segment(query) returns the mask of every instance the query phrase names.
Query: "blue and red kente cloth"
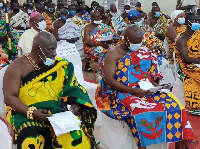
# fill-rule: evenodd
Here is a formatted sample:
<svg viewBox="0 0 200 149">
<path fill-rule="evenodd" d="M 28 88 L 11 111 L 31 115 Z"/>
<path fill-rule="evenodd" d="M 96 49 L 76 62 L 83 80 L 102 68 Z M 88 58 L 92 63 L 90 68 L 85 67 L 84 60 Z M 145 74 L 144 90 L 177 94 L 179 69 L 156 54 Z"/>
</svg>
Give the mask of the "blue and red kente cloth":
<svg viewBox="0 0 200 149">
<path fill-rule="evenodd" d="M 171 92 L 167 93 L 163 93 L 159 92 L 155 93 L 149 93 L 146 97 L 145 101 L 135 96 L 128 93 L 124 93 L 112 90 L 105 82 L 103 77 L 98 86 L 96 93 L 96 99 L 97 107 L 105 114 L 111 118 L 125 121 L 131 129 L 133 135 L 138 146 L 148 146 L 154 144 L 165 142 L 175 142 L 188 139 L 191 140 L 198 140 L 194 134 L 186 113 L 183 107 L 177 99 Z M 151 82 L 152 76 L 162 76 L 158 69 L 157 55 L 152 54 L 148 49 L 140 47 L 142 48 L 134 52 L 129 50 L 126 55 L 116 63 L 116 74 L 114 78 L 119 82 L 127 86 L 134 88 L 139 88 L 138 82 L 142 80 L 147 80 Z"/>
</svg>

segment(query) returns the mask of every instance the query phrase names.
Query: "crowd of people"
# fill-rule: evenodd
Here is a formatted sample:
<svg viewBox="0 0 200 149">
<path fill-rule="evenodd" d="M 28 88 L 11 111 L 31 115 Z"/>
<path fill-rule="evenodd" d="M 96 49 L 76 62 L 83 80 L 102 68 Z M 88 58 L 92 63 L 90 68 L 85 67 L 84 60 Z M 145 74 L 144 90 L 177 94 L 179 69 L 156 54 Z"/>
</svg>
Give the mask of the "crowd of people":
<svg viewBox="0 0 200 149">
<path fill-rule="evenodd" d="M 200 12 L 194 0 L 177 0 L 177 6 L 170 16 L 161 11 L 158 3 L 152 2 L 150 13 L 145 13 L 142 9 L 142 4 L 138 1 L 133 9 L 130 5 L 125 5 L 122 13 L 114 4 L 110 5 L 110 9 L 107 10 L 96 1 L 92 1 L 90 9 L 82 0 L 77 0 L 72 4 L 67 6 L 60 0 L 55 4 L 50 0 L 28 0 L 21 6 L 17 0 L 11 0 L 10 4 L 0 0 L 0 70 L 6 67 L 4 78 L 3 90 L 7 113 L 7 121 L 14 131 L 14 141 L 19 149 L 38 148 L 50 149 L 54 148 L 81 149 L 87 149 L 100 148 L 101 142 L 98 146 L 93 135 L 94 125 L 97 117 L 97 113 L 84 87 L 79 84 L 74 73 L 73 65 L 63 58 L 56 57 L 56 48 L 61 44 L 74 44 L 84 62 L 83 71 L 93 72 L 90 62 L 92 58 L 98 61 L 101 79 L 99 81 L 95 96 L 98 109 L 109 117 L 127 123 L 139 149 L 143 149 L 152 144 L 176 142 L 175 149 L 197 149 L 198 142 L 187 117 L 187 112 L 191 114 L 200 115 L 200 90 L 200 72 Z M 68 110 L 72 111 L 81 121 L 80 130 L 76 130 L 57 137 L 54 132 L 47 118 L 56 113 Z M 184 107 L 172 92 L 175 79 L 179 79 L 184 87 L 183 91 L 185 102 Z M 149 83 L 155 87 L 162 85 L 167 90 L 159 90 L 153 91 L 145 90 L 140 86 L 141 82 Z M 177 70 L 172 70 L 170 66 L 175 63 L 179 64 Z M 167 50 L 164 46 L 165 42 L 170 46 Z M 5 20 L 7 13 L 9 19 Z"/>
</svg>

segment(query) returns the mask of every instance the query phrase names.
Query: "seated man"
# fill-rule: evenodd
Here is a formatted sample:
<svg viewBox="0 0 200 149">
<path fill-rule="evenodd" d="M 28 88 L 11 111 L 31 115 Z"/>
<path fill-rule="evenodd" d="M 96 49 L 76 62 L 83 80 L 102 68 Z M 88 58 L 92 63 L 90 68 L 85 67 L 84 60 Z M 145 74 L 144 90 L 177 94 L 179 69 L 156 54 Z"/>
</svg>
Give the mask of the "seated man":
<svg viewBox="0 0 200 149">
<path fill-rule="evenodd" d="M 125 20 L 126 24 L 128 24 L 129 26 L 130 22 L 128 19 L 128 16 L 127 16 L 130 11 L 130 5 L 125 5 L 124 7 L 124 11 L 121 15 L 121 17 Z"/>
<path fill-rule="evenodd" d="M 194 0 L 177 0 L 176 10 L 177 9 L 184 10 L 186 14 L 190 13 L 192 10 L 193 13 L 197 11 L 198 7 L 197 8 L 197 3 L 196 2 L 198 1 Z"/>
<path fill-rule="evenodd" d="M 34 11 L 33 4 L 32 3 L 28 3 L 28 1 L 25 5 L 26 12 L 30 17 L 30 14 Z"/>
<path fill-rule="evenodd" d="M 122 120 L 127 123 L 131 130 L 139 149 L 146 149 L 147 145 L 156 144 L 164 142 L 177 142 L 176 145 L 180 147 L 175 149 L 183 149 L 182 142 L 180 141 L 185 140 L 188 144 L 193 140 L 197 140 L 193 132 L 190 124 L 187 118 L 187 114 L 180 103 L 171 92 L 166 93 L 158 91 L 154 92 L 150 92 L 149 90 L 144 90 L 140 88 L 139 83 L 141 81 L 145 81 L 147 83 L 158 87 L 159 81 L 162 77 L 162 75 L 157 68 L 157 57 L 146 48 L 141 47 L 141 42 L 143 38 L 142 32 L 135 24 L 126 28 L 125 33 L 124 40 L 121 44 L 110 50 L 106 55 L 103 67 L 103 77 L 98 86 L 96 93 L 96 99 L 97 107 L 104 113 L 111 118 L 118 120 Z M 189 123 L 190 127 L 187 127 Z"/>
<path fill-rule="evenodd" d="M 88 11 L 87 13 L 87 6 L 84 4 L 83 3 L 80 7 L 80 13 L 77 14 L 78 17 L 80 17 L 84 24 L 89 24 L 91 21 L 91 15 L 90 15 Z"/>
<path fill-rule="evenodd" d="M 29 28 L 29 15 L 21 10 L 19 4 L 20 3 L 15 3 L 11 5 L 11 10 L 13 10 L 13 13 L 10 14 L 10 24 L 13 28 L 17 30 L 21 30 L 22 33 L 27 29 Z"/>
<path fill-rule="evenodd" d="M 50 2 L 47 2 L 46 7 L 46 12 L 48 16 L 52 19 L 53 22 L 54 20 L 53 15 L 55 11 L 55 8 L 54 3 Z"/>
<path fill-rule="evenodd" d="M 185 33 L 180 36 L 177 41 L 177 50 L 175 47 L 176 56 L 176 60 L 180 66 L 181 67 L 182 75 L 182 80 L 184 85 L 185 103 L 186 109 L 191 111 L 196 109 L 200 109 L 200 102 L 199 98 L 200 90 L 199 91 L 200 83 L 199 79 L 200 77 L 200 66 L 199 68 L 200 60 L 200 55 L 199 48 L 200 38 L 199 40 L 200 34 L 200 29 L 199 25 L 200 21 L 199 16 L 194 14 L 188 14 L 186 17 L 186 21 L 187 29 Z M 197 22 L 197 26 L 195 25 Z"/>
<path fill-rule="evenodd" d="M 121 14 L 119 10 L 118 11 L 115 4 L 112 4 L 110 7 L 110 13 L 112 25 L 113 29 L 117 31 L 118 34 L 120 34 L 127 25 L 125 21 L 121 16 Z"/>
<path fill-rule="evenodd" d="M 85 27 L 84 32 L 85 49 L 85 53 L 98 57 L 101 57 L 102 54 L 107 52 L 108 50 L 114 46 L 115 46 L 115 41 L 114 43 L 113 39 L 118 39 L 118 35 L 108 26 L 105 24 L 101 23 L 101 16 L 99 11 L 95 11 L 91 12 L 91 23 Z M 105 37 L 111 35 L 112 33 L 113 37 L 114 38 L 108 41 L 101 42 L 100 40 Z"/>
<path fill-rule="evenodd" d="M 13 128 L 15 132 L 15 139 L 18 149 L 27 149 L 32 148 L 37 149 L 41 148 L 46 149 L 62 148 L 63 149 L 78 149 L 82 148 L 87 149 L 91 149 L 93 145 L 90 143 L 90 139 L 94 139 L 93 134 L 94 123 L 96 119 L 96 110 L 93 106 L 85 89 L 80 85 L 78 83 L 74 74 L 73 65 L 66 60 L 61 58 L 55 58 L 56 54 L 57 42 L 53 35 L 45 31 L 39 33 L 34 37 L 32 49 L 31 53 L 25 55 L 17 59 L 10 64 L 5 73 L 3 86 L 4 90 L 4 101 L 7 106 L 7 121 Z M 70 132 L 57 137 L 56 136 L 47 118 L 54 114 L 65 111 L 68 110 L 72 111 L 81 121 L 80 126 L 80 130 Z M 69 110 L 67 105 L 72 105 Z"/>
<path fill-rule="evenodd" d="M 62 2 L 58 1 L 57 3 L 57 7 L 53 15 L 53 20 L 55 20 L 61 17 L 60 12 L 60 10 L 64 8 L 64 4 Z"/>
<path fill-rule="evenodd" d="M 168 27 L 171 23 L 171 19 L 166 18 L 166 16 L 165 15 L 161 15 L 160 8 L 158 7 L 153 6 L 151 12 L 152 12 L 152 16 L 146 21 L 146 24 L 153 28 L 155 33 L 156 33 L 156 35 L 159 39 L 164 40 L 166 32 Z"/>
<path fill-rule="evenodd" d="M 140 2 L 137 2 L 135 8 L 137 10 L 140 12 L 141 16 L 144 20 L 147 20 L 147 14 L 143 11 L 142 11 L 141 7 L 142 7 Z"/>
<path fill-rule="evenodd" d="M 45 11 L 45 8 L 43 4 L 41 3 L 37 3 L 36 6 L 36 11 L 37 11 L 42 14 L 45 20 L 46 24 L 46 29 L 45 30 L 51 33 L 52 33 L 52 24 L 53 24 L 52 20 Z"/>
<path fill-rule="evenodd" d="M 53 23 L 53 34 L 57 40 L 58 42 L 58 44 L 65 42 L 74 43 L 77 49 L 80 54 L 82 60 L 84 58 L 83 45 L 81 33 L 81 31 L 78 25 L 77 25 L 69 19 L 69 15 L 67 10 L 65 9 L 61 9 L 61 18 L 57 20 Z"/>
<path fill-rule="evenodd" d="M 166 33 L 167 37 L 167 39 L 169 46 L 169 55 L 168 57 L 171 64 L 175 63 L 174 62 L 173 57 L 174 48 L 176 47 L 176 43 L 175 41 L 177 36 L 179 36 L 185 32 L 186 30 L 185 19 L 186 15 L 185 17 L 185 12 L 181 10 L 177 10 L 173 11 L 171 15 L 172 25 L 169 26 Z"/>
<path fill-rule="evenodd" d="M 30 16 L 30 26 L 31 28 L 25 31 L 21 36 L 19 41 L 18 46 L 20 50 L 20 56 L 22 56 L 23 55 L 31 52 L 32 44 L 34 36 L 39 32 L 45 29 L 46 27 L 46 23 L 43 16 L 38 12 L 33 12 Z"/>
</svg>

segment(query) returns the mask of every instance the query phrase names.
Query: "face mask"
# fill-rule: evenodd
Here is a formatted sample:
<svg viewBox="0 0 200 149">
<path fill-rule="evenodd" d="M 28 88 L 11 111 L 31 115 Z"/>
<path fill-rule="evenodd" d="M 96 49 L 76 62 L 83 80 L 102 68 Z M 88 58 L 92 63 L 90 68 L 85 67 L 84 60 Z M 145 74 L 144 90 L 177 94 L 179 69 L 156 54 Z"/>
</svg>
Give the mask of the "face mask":
<svg viewBox="0 0 200 149">
<path fill-rule="evenodd" d="M 28 14 L 30 14 L 34 11 L 29 9 L 27 10 Z"/>
<path fill-rule="evenodd" d="M 101 24 L 102 20 L 96 21 L 94 19 L 94 24 L 99 24 L 97 25 Z"/>
<path fill-rule="evenodd" d="M 132 51 L 137 51 L 139 48 L 140 50 L 141 44 L 134 44 L 130 43 L 129 49 Z"/>
<path fill-rule="evenodd" d="M 54 13 L 54 9 L 52 8 L 48 8 L 47 10 L 52 13 L 53 11 Z"/>
<path fill-rule="evenodd" d="M 124 11 L 128 14 L 130 11 L 131 10 L 126 10 Z"/>
<path fill-rule="evenodd" d="M 81 14 L 83 14 L 87 13 L 87 11 L 81 11 Z"/>
<path fill-rule="evenodd" d="M 38 29 L 41 30 L 41 31 L 46 29 L 46 22 L 44 20 L 42 21 L 36 24 L 38 24 Z"/>
<path fill-rule="evenodd" d="M 77 15 L 76 14 L 76 11 L 69 11 L 69 14 L 73 16 Z"/>
<path fill-rule="evenodd" d="M 185 24 L 185 18 L 178 18 L 178 23 L 181 25 Z"/>
<path fill-rule="evenodd" d="M 45 62 L 39 54 L 39 56 L 42 61 L 43 61 L 46 66 L 50 66 L 53 65 L 54 61 L 53 59 L 49 58 L 46 57 L 42 49 L 40 48 L 42 47 L 39 47 L 43 55 L 44 55 L 46 59 Z"/>
<path fill-rule="evenodd" d="M 61 16 L 61 19 L 65 21 L 69 18 L 66 16 Z"/>
<path fill-rule="evenodd" d="M 191 27 L 191 30 L 196 31 L 200 29 L 200 24 L 198 23 L 190 23 L 193 25 L 189 27 Z"/>
<path fill-rule="evenodd" d="M 158 17 L 156 18 L 160 17 L 161 13 L 159 12 L 155 12 L 155 17 Z"/>
<path fill-rule="evenodd" d="M 136 24 L 139 28 L 140 27 L 142 26 L 144 21 L 141 19 L 141 21 L 137 22 L 135 22 L 135 26 Z"/>
<path fill-rule="evenodd" d="M 3 3 L 0 3 L 0 8 L 4 7 L 3 6 Z"/>
</svg>

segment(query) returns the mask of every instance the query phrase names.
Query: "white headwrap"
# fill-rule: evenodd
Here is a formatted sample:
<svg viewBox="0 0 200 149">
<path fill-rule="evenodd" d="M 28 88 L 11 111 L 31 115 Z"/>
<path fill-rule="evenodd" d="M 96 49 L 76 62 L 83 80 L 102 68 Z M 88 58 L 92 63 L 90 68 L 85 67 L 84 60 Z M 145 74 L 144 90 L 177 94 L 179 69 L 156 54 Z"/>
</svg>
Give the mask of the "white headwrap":
<svg viewBox="0 0 200 149">
<path fill-rule="evenodd" d="M 174 23 L 175 18 L 181 13 L 185 12 L 181 10 L 176 10 L 172 12 L 171 17 L 172 22 Z"/>
</svg>

